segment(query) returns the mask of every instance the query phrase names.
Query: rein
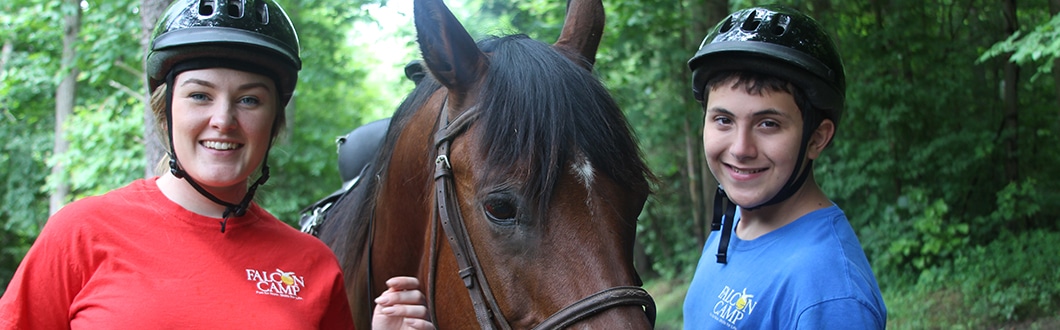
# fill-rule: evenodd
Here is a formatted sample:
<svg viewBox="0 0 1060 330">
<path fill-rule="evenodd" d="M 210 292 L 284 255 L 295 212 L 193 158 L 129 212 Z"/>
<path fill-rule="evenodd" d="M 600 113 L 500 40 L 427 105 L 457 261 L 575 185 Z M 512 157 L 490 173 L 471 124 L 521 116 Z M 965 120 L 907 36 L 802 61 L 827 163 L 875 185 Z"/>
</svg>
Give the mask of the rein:
<svg viewBox="0 0 1060 330">
<path fill-rule="evenodd" d="M 462 217 L 453 187 L 453 175 L 449 156 L 451 141 L 464 131 L 459 129 L 463 125 L 457 125 L 458 131 L 450 131 L 447 102 L 446 98 L 441 107 L 435 137 L 435 146 L 437 153 L 435 161 L 435 175 L 436 215 L 432 221 L 430 268 L 429 278 L 430 294 L 428 305 L 432 320 L 437 320 L 434 306 L 438 245 L 436 239 L 439 223 L 443 228 L 459 268 L 459 274 L 468 290 L 479 325 L 483 329 L 501 329 L 510 330 L 511 326 L 501 311 L 485 277 L 482 273 L 483 269 L 476 255 Z M 619 286 L 602 290 L 563 308 L 546 319 L 533 329 L 552 329 L 565 327 L 616 306 L 642 306 L 653 328 L 656 316 L 656 306 L 650 294 L 642 288 L 634 286 Z"/>
</svg>

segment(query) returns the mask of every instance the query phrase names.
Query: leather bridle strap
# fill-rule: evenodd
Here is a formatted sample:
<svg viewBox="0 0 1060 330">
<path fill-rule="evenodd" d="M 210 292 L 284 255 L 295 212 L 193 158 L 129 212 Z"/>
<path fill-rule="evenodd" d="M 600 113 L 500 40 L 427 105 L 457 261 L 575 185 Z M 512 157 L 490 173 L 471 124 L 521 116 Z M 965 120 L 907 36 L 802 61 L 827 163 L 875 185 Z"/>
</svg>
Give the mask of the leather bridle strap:
<svg viewBox="0 0 1060 330">
<path fill-rule="evenodd" d="M 620 286 L 603 290 L 565 307 L 532 329 L 558 329 L 565 328 L 577 322 L 611 308 L 617 306 L 627 305 L 644 307 L 644 311 L 654 329 L 656 314 L 656 306 L 649 293 L 640 287 L 630 286 Z"/>
<path fill-rule="evenodd" d="M 436 221 L 440 221 L 456 259 L 459 269 L 459 274 L 468 290 L 478 322 L 482 329 L 496 329 L 498 324 L 503 329 L 511 329 L 497 305 L 493 295 L 485 278 L 480 272 L 482 268 L 479 263 L 459 210 L 459 206 L 454 203 L 450 204 L 449 199 L 454 193 L 450 183 L 453 178 L 451 165 L 448 158 L 451 141 L 448 130 L 447 101 L 442 106 L 435 137 L 437 152 L 435 171 Z"/>
</svg>

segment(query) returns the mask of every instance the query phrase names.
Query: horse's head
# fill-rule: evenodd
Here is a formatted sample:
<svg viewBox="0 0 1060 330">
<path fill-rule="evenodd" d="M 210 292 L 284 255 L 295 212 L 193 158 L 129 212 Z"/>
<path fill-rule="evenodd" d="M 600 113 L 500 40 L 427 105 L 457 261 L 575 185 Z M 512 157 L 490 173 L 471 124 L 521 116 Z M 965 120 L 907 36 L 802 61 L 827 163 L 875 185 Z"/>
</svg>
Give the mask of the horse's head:
<svg viewBox="0 0 1060 330">
<path fill-rule="evenodd" d="M 599 0 L 571 3 L 561 37 L 553 46 L 521 36 L 492 38 L 476 43 L 440 0 L 415 1 L 415 21 L 424 61 L 432 79 L 421 87 L 437 89 L 409 119 L 393 150 L 387 181 L 396 179 L 395 160 L 432 154 L 440 161 L 425 200 L 407 200 L 403 202 L 437 204 L 443 228 L 448 220 L 466 228 L 467 250 L 452 248 L 449 243 L 438 243 L 420 269 L 436 302 L 432 306 L 440 326 L 462 328 L 475 325 L 475 311 L 458 273 L 465 267 L 480 267 L 468 282 L 488 299 L 483 309 L 494 309 L 494 323 L 509 323 L 515 328 L 529 328 L 583 298 L 612 287 L 641 285 L 632 263 L 636 221 L 648 195 L 650 174 L 643 162 L 624 116 L 604 86 L 591 73 L 603 27 L 603 8 Z M 603 328 L 649 327 L 648 320 L 641 306 L 626 305 L 608 309 L 577 324 Z M 426 240 L 459 241 L 462 234 L 447 234 L 441 228 L 424 232 Z M 603 295 L 640 295 L 636 292 L 608 292 Z M 420 176 L 429 169 L 406 168 Z M 460 257 L 470 257 L 467 265 L 461 265 Z"/>
</svg>

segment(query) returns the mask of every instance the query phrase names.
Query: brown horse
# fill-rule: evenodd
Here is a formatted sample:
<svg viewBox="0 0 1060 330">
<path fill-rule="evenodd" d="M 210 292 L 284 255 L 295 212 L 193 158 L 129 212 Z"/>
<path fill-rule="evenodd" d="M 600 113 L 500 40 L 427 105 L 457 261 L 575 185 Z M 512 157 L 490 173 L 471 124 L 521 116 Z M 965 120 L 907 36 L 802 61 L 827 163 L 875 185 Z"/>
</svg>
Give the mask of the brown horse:
<svg viewBox="0 0 1060 330">
<path fill-rule="evenodd" d="M 570 3 L 562 34 L 553 46 L 520 35 L 490 38 L 476 43 L 441 0 L 416 0 L 414 13 L 419 43 L 429 75 L 422 80 L 394 114 L 382 148 L 357 187 L 338 202 L 320 229 L 321 238 L 335 251 L 344 268 L 353 311 L 360 329 L 367 329 L 374 298 L 385 289 L 384 281 L 392 276 L 411 275 L 421 279 L 434 323 L 441 329 L 561 327 L 572 326 L 606 329 L 650 328 L 654 320 L 654 303 L 641 285 L 632 261 L 637 218 L 650 191 L 651 173 L 644 164 L 625 117 L 603 85 L 591 73 L 603 27 L 604 14 L 600 0 Z"/>
</svg>

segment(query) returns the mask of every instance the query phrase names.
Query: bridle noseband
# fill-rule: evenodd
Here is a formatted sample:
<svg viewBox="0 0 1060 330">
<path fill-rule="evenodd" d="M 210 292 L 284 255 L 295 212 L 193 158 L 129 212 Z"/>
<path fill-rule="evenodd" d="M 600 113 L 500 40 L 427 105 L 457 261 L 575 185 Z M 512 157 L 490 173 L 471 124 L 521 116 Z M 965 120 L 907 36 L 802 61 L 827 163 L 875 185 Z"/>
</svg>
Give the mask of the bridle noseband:
<svg viewBox="0 0 1060 330">
<path fill-rule="evenodd" d="M 450 131 L 451 127 L 448 118 L 447 100 L 442 102 L 435 137 L 435 146 L 437 153 L 435 164 L 435 199 L 436 215 L 432 221 L 431 245 L 428 306 L 432 320 L 436 320 L 434 300 L 437 265 L 438 244 L 435 239 L 437 235 L 439 222 L 443 228 L 459 268 L 459 274 L 468 290 L 479 325 L 483 329 L 511 329 L 510 323 L 505 319 L 483 274 L 483 269 L 475 253 L 459 208 L 453 188 L 453 175 L 449 156 L 451 141 L 463 132 L 464 125 L 457 125 L 458 131 Z M 632 286 L 619 286 L 602 290 L 563 308 L 533 328 L 536 329 L 551 329 L 564 328 L 584 319 L 616 306 L 642 306 L 650 322 L 654 326 L 656 311 L 655 303 L 649 293 L 640 287 Z"/>
</svg>

